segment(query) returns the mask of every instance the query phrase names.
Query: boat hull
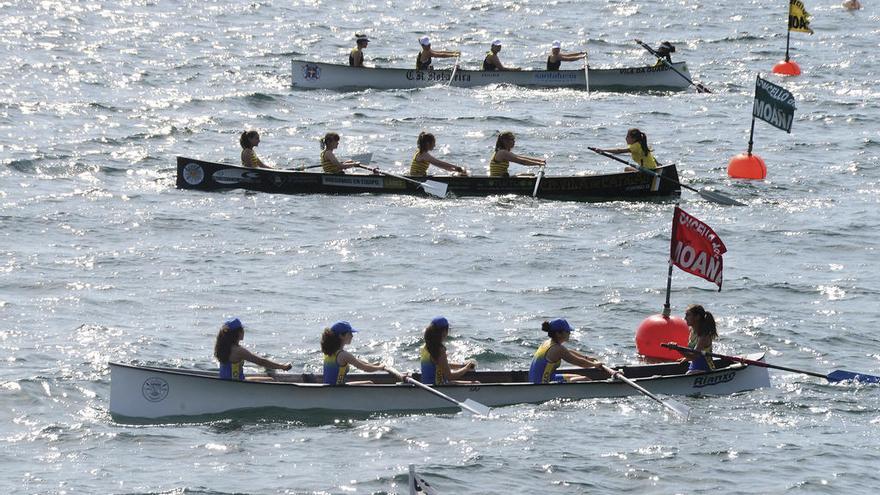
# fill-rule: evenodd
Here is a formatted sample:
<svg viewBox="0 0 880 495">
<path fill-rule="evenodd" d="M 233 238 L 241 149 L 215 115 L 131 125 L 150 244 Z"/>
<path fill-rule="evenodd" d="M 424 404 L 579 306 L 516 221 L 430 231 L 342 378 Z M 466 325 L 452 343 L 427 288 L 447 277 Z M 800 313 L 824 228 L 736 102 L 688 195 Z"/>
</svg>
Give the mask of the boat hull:
<svg viewBox="0 0 880 495">
<path fill-rule="evenodd" d="M 359 374 L 356 378 L 373 380 L 373 385 L 323 386 L 320 375 L 290 375 L 271 382 L 221 380 L 212 372 L 154 367 L 146 367 L 110 363 L 111 373 L 110 413 L 117 419 L 159 420 L 163 418 L 187 418 L 222 415 L 261 409 L 280 409 L 295 412 L 328 411 L 345 414 L 450 410 L 450 403 L 423 389 L 407 384 L 394 383 L 388 374 Z M 470 373 L 467 378 L 482 380 L 478 385 L 449 385 L 436 388 L 459 401 L 471 399 L 491 407 L 559 400 L 626 397 L 640 393 L 623 382 L 604 379 L 599 370 L 561 370 L 594 376 L 595 381 L 537 385 L 526 383 L 527 371 Z M 672 395 L 724 395 L 770 386 L 767 368 L 731 363 L 712 372 L 694 375 L 684 375 L 685 365 L 674 363 L 619 368 L 640 385 L 655 394 Z M 759 361 L 764 356 L 759 354 L 749 357 Z"/>
<path fill-rule="evenodd" d="M 422 70 L 395 68 L 352 67 L 345 65 L 292 60 L 292 87 L 314 89 L 412 89 L 443 85 L 468 88 L 497 84 L 505 84 L 530 87 L 588 89 L 584 69 L 551 71 L 532 70 L 514 71 L 481 71 L 458 69 L 452 75 L 452 69 L 436 70 Z M 589 81 L 590 89 L 633 91 L 653 90 L 685 90 L 690 85 L 683 77 L 664 65 L 603 69 L 589 68 Z M 673 64 L 675 69 L 690 79 L 686 63 L 678 62 Z"/>
<path fill-rule="evenodd" d="M 204 161 L 185 157 L 177 157 L 177 188 L 196 189 L 208 191 L 239 188 L 256 191 L 287 194 L 321 193 L 328 194 L 351 194 L 374 193 L 425 195 L 424 190 L 416 184 L 393 177 L 381 175 L 347 174 L 330 174 L 273 169 L 258 169 Z M 635 172 L 622 172 L 610 174 L 556 177 L 547 175 L 541 180 L 537 196 L 543 199 L 590 201 L 663 199 L 680 196 L 677 170 L 673 164 L 657 169 L 667 180 Z M 536 180 L 535 176 L 513 176 L 505 178 L 482 176 L 460 177 L 452 176 L 411 177 L 419 182 L 426 179 L 447 184 L 447 194 L 453 197 L 505 195 L 509 194 L 532 196 Z"/>
</svg>

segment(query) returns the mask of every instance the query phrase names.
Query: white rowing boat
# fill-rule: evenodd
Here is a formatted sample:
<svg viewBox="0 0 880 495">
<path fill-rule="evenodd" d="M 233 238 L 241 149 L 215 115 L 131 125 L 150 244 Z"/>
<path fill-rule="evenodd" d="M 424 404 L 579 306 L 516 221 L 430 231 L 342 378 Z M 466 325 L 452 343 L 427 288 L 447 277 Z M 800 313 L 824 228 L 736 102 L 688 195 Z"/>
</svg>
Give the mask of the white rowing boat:
<svg viewBox="0 0 880 495">
<path fill-rule="evenodd" d="M 490 71 L 459 69 L 453 74 L 453 69 L 439 70 L 422 70 L 395 68 L 352 67 L 345 65 L 292 60 L 292 86 L 298 88 L 321 89 L 410 89 L 444 85 L 468 88 L 496 84 L 550 88 L 569 87 L 587 89 L 587 79 L 584 69 L 550 71 L 540 70 L 506 71 Z M 653 89 L 660 90 L 685 90 L 690 85 L 683 77 L 665 65 L 599 69 L 589 68 L 589 89 L 636 91 Z M 677 70 L 689 78 L 689 73 L 685 62 L 671 64 Z"/>
<path fill-rule="evenodd" d="M 372 380 L 374 385 L 324 386 L 320 375 L 304 374 L 278 375 L 274 381 L 235 381 L 219 379 L 216 372 L 110 363 L 111 373 L 110 413 L 117 419 L 164 420 L 184 419 L 202 416 L 223 416 L 245 411 L 274 408 L 295 412 L 327 411 L 346 414 L 450 410 L 451 403 L 414 385 L 397 383 L 389 374 L 356 374 L 354 380 Z M 436 388 L 460 402 L 471 399 L 492 407 L 524 403 L 540 403 L 557 399 L 572 400 L 631 396 L 640 393 L 622 381 L 608 379 L 604 370 L 559 370 L 589 376 L 595 381 L 536 385 L 527 382 L 528 371 L 486 371 L 469 373 L 463 379 L 480 380 L 479 385 L 447 385 Z M 618 367 L 626 376 L 654 394 L 675 395 L 723 395 L 770 386 L 767 368 L 717 359 L 714 372 L 685 376 L 685 366 L 678 363 L 628 366 Z M 749 356 L 751 360 L 763 360 L 763 353 Z"/>
</svg>

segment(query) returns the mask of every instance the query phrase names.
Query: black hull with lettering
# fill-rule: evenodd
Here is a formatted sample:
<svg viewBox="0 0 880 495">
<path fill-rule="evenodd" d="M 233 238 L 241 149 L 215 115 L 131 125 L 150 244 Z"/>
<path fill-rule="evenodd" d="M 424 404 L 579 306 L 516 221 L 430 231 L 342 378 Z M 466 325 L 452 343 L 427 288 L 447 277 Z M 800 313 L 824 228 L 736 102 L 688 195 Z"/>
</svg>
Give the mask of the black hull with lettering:
<svg viewBox="0 0 880 495">
<path fill-rule="evenodd" d="M 345 174 L 330 174 L 272 169 L 257 169 L 205 161 L 178 156 L 177 161 L 177 188 L 211 191 L 230 189 L 239 189 L 282 194 L 360 194 L 365 193 L 427 195 L 417 184 L 389 176 L 353 173 Z M 544 199 L 582 201 L 638 200 L 658 200 L 676 198 L 680 195 L 677 170 L 673 164 L 656 169 L 666 180 L 636 172 L 622 172 L 607 174 L 575 176 L 546 176 L 540 182 L 537 197 Z M 507 195 L 532 196 L 536 180 L 535 176 L 514 176 L 503 178 L 483 176 L 432 176 L 411 178 L 418 181 L 427 179 L 448 184 L 447 197 Z"/>
</svg>

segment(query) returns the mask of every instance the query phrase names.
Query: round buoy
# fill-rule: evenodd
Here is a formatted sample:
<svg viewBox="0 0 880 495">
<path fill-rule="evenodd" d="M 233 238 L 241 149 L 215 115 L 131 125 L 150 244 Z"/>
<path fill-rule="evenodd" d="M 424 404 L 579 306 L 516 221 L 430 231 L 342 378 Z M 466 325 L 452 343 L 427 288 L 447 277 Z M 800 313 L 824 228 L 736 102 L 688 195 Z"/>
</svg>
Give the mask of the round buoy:
<svg viewBox="0 0 880 495">
<path fill-rule="evenodd" d="M 801 70 L 798 64 L 792 60 L 786 61 L 781 61 L 774 66 L 772 70 L 775 74 L 791 76 L 796 76 L 801 74 Z"/>
<path fill-rule="evenodd" d="M 679 352 L 662 347 L 661 344 L 671 342 L 683 346 L 687 346 L 689 333 L 688 326 L 683 318 L 673 316 L 665 317 L 659 313 L 645 319 L 637 328 L 635 338 L 637 349 L 640 354 L 651 359 L 663 361 L 675 361 L 683 357 Z"/>
<path fill-rule="evenodd" d="M 767 168 L 763 159 L 754 154 L 738 154 L 730 160 L 727 170 L 729 177 L 740 179 L 765 179 L 767 174 Z"/>
</svg>

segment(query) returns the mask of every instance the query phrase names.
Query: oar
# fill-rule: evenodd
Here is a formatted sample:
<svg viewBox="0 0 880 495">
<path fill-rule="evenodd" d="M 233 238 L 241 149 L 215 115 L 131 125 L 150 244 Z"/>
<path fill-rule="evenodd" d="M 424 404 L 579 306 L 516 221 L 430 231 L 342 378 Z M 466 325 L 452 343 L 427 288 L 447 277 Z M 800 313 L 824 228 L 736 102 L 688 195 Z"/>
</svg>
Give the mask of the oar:
<svg viewBox="0 0 880 495">
<path fill-rule="evenodd" d="M 451 86 L 453 80 L 456 72 L 457 71 L 460 59 L 460 51 L 459 54 L 456 58 L 455 63 L 455 64 L 452 71 L 449 82 L 448 81 L 447 86 Z"/>
<path fill-rule="evenodd" d="M 533 198 L 537 196 L 537 194 L 542 177 L 543 178 L 545 170 L 545 165 L 541 165 L 540 170 L 537 176 L 535 186 L 533 192 Z"/>
<path fill-rule="evenodd" d="M 696 83 L 679 71 L 663 57 L 658 54 L 655 50 L 640 40 L 635 38 L 635 42 L 647 50 L 665 65 L 676 73 L 696 88 L 699 93 L 712 93 L 709 89 L 702 84 Z"/>
<path fill-rule="evenodd" d="M 474 414 L 482 416 L 490 416 L 491 408 L 485 405 L 471 399 L 467 399 L 462 403 L 453 398 L 443 393 L 408 376 L 404 375 L 395 369 L 386 365 L 385 370 L 399 379 L 423 389 L 448 401 L 455 404 L 460 408 Z"/>
<path fill-rule="evenodd" d="M 348 159 L 352 161 L 358 162 L 363 165 L 367 165 L 371 162 L 372 156 L 372 152 L 362 154 L 354 155 Z M 288 170 L 300 171 L 317 168 L 324 166 L 319 164 L 319 165 L 303 166 L 292 168 Z"/>
<path fill-rule="evenodd" d="M 371 168 L 361 165 L 357 165 L 360 167 L 373 172 L 416 184 L 420 187 L 427 193 L 436 197 L 445 198 L 447 190 L 447 184 L 430 180 L 426 180 L 422 182 L 398 175 L 383 171 L 377 168 Z"/>
<path fill-rule="evenodd" d="M 828 374 L 824 374 L 781 366 L 768 364 L 762 361 L 757 361 L 735 356 L 730 356 L 708 352 L 703 352 L 669 343 L 663 343 L 662 346 L 682 353 L 695 354 L 702 354 L 706 356 L 716 357 L 759 367 L 778 369 L 826 379 L 828 382 L 836 382 L 850 380 L 868 383 L 880 383 L 880 376 L 877 376 L 841 370 L 836 370 Z"/>
<path fill-rule="evenodd" d="M 614 155 L 597 148 L 591 147 L 587 148 L 596 153 L 607 157 L 637 169 L 641 172 L 650 175 L 669 181 L 679 186 L 697 193 L 706 200 L 720 204 L 738 206 L 744 206 L 746 205 L 734 199 L 713 191 L 710 191 L 705 189 L 699 190 L 675 180 L 664 176 L 652 170 L 647 169 L 639 165 L 630 163 Z"/>
<path fill-rule="evenodd" d="M 585 45 L 584 67 L 585 77 L 585 81 L 586 89 L 588 93 L 588 99 L 590 93 L 589 74 L 588 55 L 586 46 Z"/>
<path fill-rule="evenodd" d="M 690 411 L 689 407 L 676 401 L 669 399 L 663 400 L 623 375 L 621 371 L 613 369 L 602 363 L 602 368 L 608 373 L 630 386 L 634 388 L 644 395 L 659 403 L 679 416 L 686 420 L 689 419 Z"/>
</svg>

